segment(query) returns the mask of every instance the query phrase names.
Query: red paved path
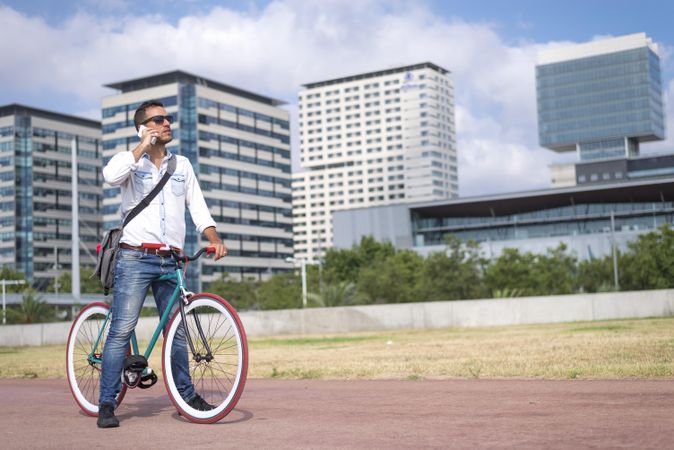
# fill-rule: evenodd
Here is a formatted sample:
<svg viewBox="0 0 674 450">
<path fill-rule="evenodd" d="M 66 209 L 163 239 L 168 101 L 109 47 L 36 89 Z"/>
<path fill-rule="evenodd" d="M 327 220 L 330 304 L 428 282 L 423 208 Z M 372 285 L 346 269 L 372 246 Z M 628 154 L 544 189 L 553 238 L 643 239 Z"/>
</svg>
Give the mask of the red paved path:
<svg viewBox="0 0 674 450">
<path fill-rule="evenodd" d="M 579 381 L 495 380 L 408 381 L 319 381 L 249 380 L 238 407 L 220 423 L 212 425 L 195 425 L 182 420 L 171 405 L 161 382 L 148 391 L 131 390 L 117 413 L 122 425 L 119 429 L 98 430 L 93 419 L 79 412 L 64 380 L 0 380 L 0 447 L 7 448 L 112 448 L 118 449 L 225 448 L 313 449 L 330 448 L 507 448 L 527 449 L 560 448 L 620 448 L 657 449 L 674 448 L 674 380 L 656 381 Z"/>
</svg>

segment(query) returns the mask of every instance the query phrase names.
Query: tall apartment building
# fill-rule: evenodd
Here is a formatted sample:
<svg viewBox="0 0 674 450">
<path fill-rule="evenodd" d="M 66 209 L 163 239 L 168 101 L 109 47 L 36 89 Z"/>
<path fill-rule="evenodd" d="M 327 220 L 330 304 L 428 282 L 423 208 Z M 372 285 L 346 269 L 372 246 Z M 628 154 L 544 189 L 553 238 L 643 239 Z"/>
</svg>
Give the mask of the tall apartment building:
<svg viewBox="0 0 674 450">
<path fill-rule="evenodd" d="M 646 176 L 644 170 L 651 164 L 640 159 L 640 143 L 661 140 L 665 137 L 660 63 L 657 46 L 643 33 L 628 35 L 542 51 L 536 69 L 539 141 L 542 146 L 557 152 L 577 152 L 578 163 L 553 168 L 553 185 L 560 186 L 601 182 L 606 183 Z"/>
<path fill-rule="evenodd" d="M 25 274 L 26 278 L 39 288 L 45 288 L 57 275 L 57 271 L 71 271 L 72 225 L 72 140 L 76 141 L 80 243 L 80 265 L 93 267 L 95 263 L 95 249 L 102 233 L 99 211 L 102 200 L 100 122 L 92 120 L 15 104 L 0 107 L 0 266 L 9 267 Z"/>
<path fill-rule="evenodd" d="M 299 92 L 299 105 L 301 165 L 306 171 L 293 174 L 293 212 L 295 257 L 311 259 L 322 256 L 325 250 L 332 246 L 332 211 L 350 208 L 384 205 L 392 203 L 434 200 L 456 197 L 458 192 L 457 156 L 454 119 L 453 85 L 448 70 L 427 62 L 407 66 L 308 84 Z"/>
<path fill-rule="evenodd" d="M 102 103 L 103 150 L 106 163 L 116 152 L 132 150 L 139 143 L 133 123 L 134 110 L 144 101 L 156 98 L 165 105 L 168 113 L 177 117 L 172 126 L 174 139 L 167 147 L 169 151 L 188 157 L 191 161 L 219 233 L 229 249 L 229 256 L 216 262 L 201 258 L 201 269 L 192 264 L 189 275 L 195 276 L 199 270 L 202 282 L 212 282 L 225 272 L 235 279 L 249 277 L 264 279 L 277 272 L 292 269 L 285 259 L 292 256 L 292 234 L 289 113 L 278 107 L 284 103 L 274 99 L 181 71 L 174 71 L 106 85 L 120 92 L 104 98 Z M 106 187 L 103 211 L 106 228 L 120 223 L 119 207 L 121 200 L 119 188 Z M 187 220 L 186 252 L 191 254 L 208 242 L 198 235 L 190 219 Z"/>
</svg>

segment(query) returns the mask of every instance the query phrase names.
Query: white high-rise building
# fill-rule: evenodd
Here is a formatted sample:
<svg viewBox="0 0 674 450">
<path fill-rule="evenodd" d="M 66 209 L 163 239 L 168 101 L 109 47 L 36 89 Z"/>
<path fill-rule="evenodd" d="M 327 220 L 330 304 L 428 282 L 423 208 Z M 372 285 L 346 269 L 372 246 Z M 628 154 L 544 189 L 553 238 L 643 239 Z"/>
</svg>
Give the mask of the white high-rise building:
<svg viewBox="0 0 674 450">
<path fill-rule="evenodd" d="M 418 64 L 308 84 L 299 92 L 299 109 L 301 164 L 305 171 L 294 174 L 292 179 L 293 201 L 294 249 L 295 258 L 320 258 L 332 244 L 332 211 L 357 207 L 369 207 L 401 202 L 424 201 L 458 197 L 457 151 L 455 135 L 453 86 L 448 71 L 432 63 Z"/>
</svg>

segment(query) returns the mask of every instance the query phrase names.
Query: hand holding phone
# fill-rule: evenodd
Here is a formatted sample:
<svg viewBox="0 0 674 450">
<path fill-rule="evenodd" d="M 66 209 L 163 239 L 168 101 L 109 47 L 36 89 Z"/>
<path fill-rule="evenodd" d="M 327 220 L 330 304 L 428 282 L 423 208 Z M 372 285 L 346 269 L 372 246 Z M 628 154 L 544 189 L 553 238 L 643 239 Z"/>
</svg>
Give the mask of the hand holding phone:
<svg viewBox="0 0 674 450">
<path fill-rule="evenodd" d="M 142 139 L 143 137 L 143 131 L 148 128 L 144 125 L 140 125 L 139 129 L 138 130 L 138 137 Z M 153 136 L 150 141 L 151 145 L 155 145 L 156 143 L 156 136 Z"/>
</svg>

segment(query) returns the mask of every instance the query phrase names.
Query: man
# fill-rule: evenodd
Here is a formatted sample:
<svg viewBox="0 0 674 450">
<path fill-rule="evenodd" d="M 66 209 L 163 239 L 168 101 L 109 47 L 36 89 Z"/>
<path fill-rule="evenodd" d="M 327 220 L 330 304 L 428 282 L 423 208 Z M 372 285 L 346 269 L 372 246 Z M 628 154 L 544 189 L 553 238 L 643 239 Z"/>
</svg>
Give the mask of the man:
<svg viewBox="0 0 674 450">
<path fill-rule="evenodd" d="M 111 185 L 121 187 L 122 202 L 120 210 L 123 219 L 152 190 L 166 172 L 170 158 L 176 158 L 176 168 L 171 178 L 147 207 L 124 228 L 116 261 L 111 325 L 104 351 L 100 389 L 98 427 L 105 428 L 120 426 L 114 414 L 117 395 L 121 387 L 121 376 L 131 335 L 136 325 L 149 287 L 151 287 L 160 316 L 166 308 L 175 287 L 175 281 L 158 281 L 158 276 L 175 271 L 175 263 L 168 250 L 142 248 L 143 243 L 160 243 L 177 250 L 184 248 L 185 232 L 185 205 L 189 208 L 192 219 L 198 231 L 203 233 L 215 250 L 215 260 L 227 255 L 227 249 L 220 239 L 189 160 L 185 157 L 169 153 L 165 147 L 172 140 L 171 125 L 173 118 L 167 114 L 163 105 L 156 100 L 140 104 L 134 115 L 134 123 L 142 138 L 134 151 L 117 153 L 103 169 L 104 180 Z M 179 389 L 184 399 L 194 408 L 204 410 L 213 408 L 196 393 L 189 375 L 187 344 L 178 346 L 172 357 Z M 179 331 L 178 342 L 184 341 L 184 331 Z"/>
</svg>

